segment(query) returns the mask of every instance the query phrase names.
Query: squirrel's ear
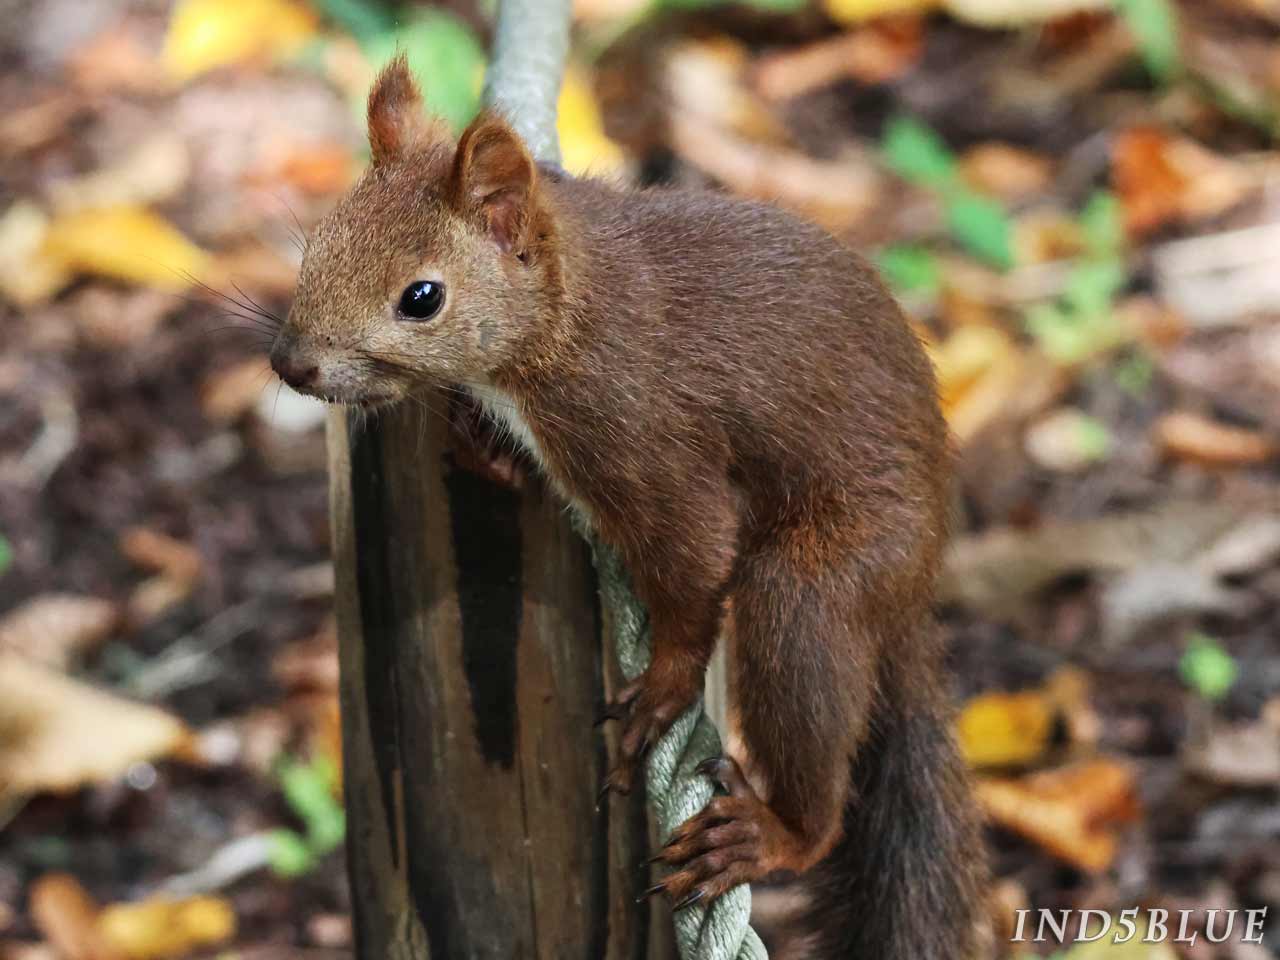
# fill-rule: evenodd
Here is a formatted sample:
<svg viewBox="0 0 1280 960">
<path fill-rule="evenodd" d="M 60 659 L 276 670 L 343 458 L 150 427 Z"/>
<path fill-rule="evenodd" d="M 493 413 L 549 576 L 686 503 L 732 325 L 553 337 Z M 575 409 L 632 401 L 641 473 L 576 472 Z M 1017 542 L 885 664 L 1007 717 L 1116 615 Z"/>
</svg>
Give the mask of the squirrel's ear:
<svg viewBox="0 0 1280 960">
<path fill-rule="evenodd" d="M 536 173 L 533 161 L 520 138 L 504 120 L 494 114 L 484 113 L 472 122 L 462 135 L 456 151 L 453 177 L 456 201 L 467 212 L 478 212 L 502 251 L 523 254 L 527 241 L 527 232 L 531 218 Z"/>
<path fill-rule="evenodd" d="M 437 124 L 425 115 L 422 95 L 403 54 L 399 54 L 382 70 L 369 94 L 367 110 L 369 139 L 373 164 L 377 165 L 403 155 L 411 148 L 433 136 Z"/>
</svg>

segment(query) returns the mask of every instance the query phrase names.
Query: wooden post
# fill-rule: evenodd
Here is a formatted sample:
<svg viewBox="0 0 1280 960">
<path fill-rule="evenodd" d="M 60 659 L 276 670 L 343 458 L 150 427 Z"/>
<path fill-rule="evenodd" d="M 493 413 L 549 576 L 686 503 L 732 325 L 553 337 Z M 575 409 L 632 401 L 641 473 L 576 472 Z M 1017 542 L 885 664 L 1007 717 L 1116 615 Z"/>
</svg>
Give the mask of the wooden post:
<svg viewBox="0 0 1280 960">
<path fill-rule="evenodd" d="M 562 506 L 537 490 L 515 493 L 447 465 L 445 423 L 410 404 L 367 421 L 334 410 L 329 421 L 332 528 L 340 650 L 349 867 L 358 960 L 518 960 L 651 960 L 669 955 L 670 942 L 636 898 L 648 879 L 638 870 L 648 839 L 643 795 L 612 801 L 597 813 L 594 798 L 609 764 L 605 737 L 592 722 L 613 683 L 613 657 L 602 645 L 602 620 L 588 551 L 570 529 Z M 513 77 L 526 97 L 530 88 L 503 48 L 503 35 L 533 46 L 562 45 L 550 57 L 553 80 L 541 83 L 543 101 L 556 93 L 567 35 L 567 1 L 555 0 L 533 31 L 521 31 L 511 18 L 540 13 L 537 0 L 503 0 L 493 75 Z M 554 143 L 554 100 L 529 107 L 544 142 Z"/>
</svg>

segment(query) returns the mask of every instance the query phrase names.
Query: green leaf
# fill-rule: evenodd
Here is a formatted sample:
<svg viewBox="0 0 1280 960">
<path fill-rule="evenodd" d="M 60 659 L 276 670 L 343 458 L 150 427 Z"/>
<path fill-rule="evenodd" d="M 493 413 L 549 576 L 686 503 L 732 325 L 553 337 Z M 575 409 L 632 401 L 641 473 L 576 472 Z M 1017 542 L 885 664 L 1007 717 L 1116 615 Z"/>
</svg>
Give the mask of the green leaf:
<svg viewBox="0 0 1280 960">
<path fill-rule="evenodd" d="M 879 267 L 889 284 L 896 290 L 903 292 L 918 292 L 935 293 L 939 287 L 941 278 L 941 269 L 933 252 L 919 245 L 902 244 L 888 247 L 881 251 L 877 259 Z"/>
<path fill-rule="evenodd" d="M 882 141 L 882 150 L 886 163 L 898 174 L 912 183 L 939 188 L 950 186 L 956 179 L 956 158 L 943 140 L 933 130 L 911 117 L 900 116 L 889 120 Z"/>
<path fill-rule="evenodd" d="M 1060 303 L 1041 303 L 1028 308 L 1025 321 L 1026 329 L 1047 356 L 1061 365 L 1075 364 L 1117 344 L 1120 333 L 1111 310 L 1100 313 L 1082 313 L 1071 309 Z"/>
<path fill-rule="evenodd" d="M 1153 77 L 1162 82 L 1167 82 L 1175 78 L 1181 71 L 1181 60 L 1177 16 L 1170 0 L 1117 0 L 1117 7 L 1135 37 L 1144 62 Z"/>
<path fill-rule="evenodd" d="M 328 853 L 342 842 L 345 832 L 345 814 L 334 796 L 336 773 L 329 761 L 322 758 L 308 764 L 289 762 L 284 764 L 278 774 L 286 801 L 290 807 L 306 825 L 312 852 L 319 855 Z"/>
<path fill-rule="evenodd" d="M 1002 270 L 1013 266 L 1012 227 L 1007 213 L 997 201 L 965 190 L 958 190 L 947 199 L 947 218 L 950 231 L 957 241 L 972 253 Z"/>
<path fill-rule="evenodd" d="M 378 34 L 364 44 L 366 55 L 373 64 L 385 64 L 401 51 L 406 54 L 411 68 L 420 81 L 428 109 L 446 121 L 456 131 L 461 131 L 479 110 L 485 58 L 483 50 L 471 29 L 455 16 L 439 9 L 427 8 L 416 10 L 410 21 L 400 28 Z"/>
<path fill-rule="evenodd" d="M 1086 249 L 1089 255 L 1099 258 L 1114 257 L 1123 250 L 1126 240 L 1119 200 L 1112 192 L 1099 190 L 1090 197 L 1079 217 L 1079 223 L 1084 234 Z"/>
<path fill-rule="evenodd" d="M 0 535 L 0 576 L 11 566 L 13 559 L 13 553 L 12 548 L 9 542 L 4 536 Z"/>
<path fill-rule="evenodd" d="M 270 832 L 268 839 L 269 844 L 268 861 L 273 872 L 282 877 L 291 878 L 303 875 L 315 868 L 317 860 L 306 841 L 295 832 L 285 829 L 278 829 Z"/>
<path fill-rule="evenodd" d="M 1078 449 L 1083 456 L 1090 461 L 1099 461 L 1105 459 L 1111 451 L 1113 440 L 1111 432 L 1106 424 L 1097 418 L 1083 414 L 1078 420 L 1076 426 L 1077 435 L 1076 440 Z"/>
<path fill-rule="evenodd" d="M 1202 633 L 1193 633 L 1187 648 L 1180 662 L 1180 671 L 1184 682 L 1203 698 L 1209 700 L 1221 700 L 1234 685 L 1238 674 L 1238 667 L 1234 658 L 1222 648 L 1215 639 Z"/>
<path fill-rule="evenodd" d="M 1115 259 L 1093 261 L 1086 260 L 1075 263 L 1068 276 L 1063 298 L 1068 308 L 1077 313 L 1091 316 L 1111 313 L 1115 296 L 1123 287 L 1128 279 L 1124 263 Z"/>
</svg>

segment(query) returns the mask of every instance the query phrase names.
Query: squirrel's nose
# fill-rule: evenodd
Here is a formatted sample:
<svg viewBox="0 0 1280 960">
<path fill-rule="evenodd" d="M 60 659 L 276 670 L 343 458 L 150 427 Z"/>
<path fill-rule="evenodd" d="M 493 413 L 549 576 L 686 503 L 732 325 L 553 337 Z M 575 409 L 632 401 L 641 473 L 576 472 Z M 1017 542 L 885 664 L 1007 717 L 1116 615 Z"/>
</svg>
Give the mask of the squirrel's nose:
<svg viewBox="0 0 1280 960">
<path fill-rule="evenodd" d="M 298 351 L 279 345 L 271 352 L 271 366 L 284 382 L 296 389 L 304 390 L 315 386 L 319 378 L 319 367 L 313 359 L 299 355 Z"/>
</svg>

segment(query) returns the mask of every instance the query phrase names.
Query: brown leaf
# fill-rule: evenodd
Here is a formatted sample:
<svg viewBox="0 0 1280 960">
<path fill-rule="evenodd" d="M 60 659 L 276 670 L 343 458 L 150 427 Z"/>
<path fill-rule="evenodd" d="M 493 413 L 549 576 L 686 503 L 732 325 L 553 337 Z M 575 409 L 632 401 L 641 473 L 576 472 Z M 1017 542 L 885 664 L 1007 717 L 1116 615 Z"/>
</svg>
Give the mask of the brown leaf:
<svg viewBox="0 0 1280 960">
<path fill-rule="evenodd" d="M 1112 149 L 1112 171 L 1114 183 L 1123 207 L 1126 226 L 1132 236 L 1141 237 L 1171 223 L 1195 221 L 1222 213 L 1238 203 L 1253 189 L 1252 180 L 1242 167 L 1209 151 L 1190 140 L 1175 138 L 1156 128 L 1138 127 L 1116 136 Z"/>
<path fill-rule="evenodd" d="M 961 175 L 969 185 L 980 191 L 1011 201 L 1034 195 L 1044 190 L 1049 183 L 1053 172 L 1050 160 L 1040 154 L 1004 143 L 994 142 L 979 144 L 965 152 L 961 159 Z"/>
<path fill-rule="evenodd" d="M 165 83 L 164 73 L 157 59 L 147 47 L 142 31 L 133 23 L 122 22 L 104 31 L 73 52 L 68 64 L 68 71 L 74 84 L 87 92 L 101 94 L 123 91 L 133 93 L 144 93 L 154 91 Z"/>
<path fill-rule="evenodd" d="M 853 31 L 796 48 L 762 56 L 755 69 L 755 87 L 765 99 L 775 102 L 791 99 L 846 79 L 854 79 L 867 84 L 881 84 L 897 78 L 917 63 L 923 51 L 922 21 L 919 17 L 906 16 L 880 19 Z"/>
<path fill-rule="evenodd" d="M 69 791 L 86 784 L 114 780 L 136 762 L 160 758 L 184 746 L 189 732 L 175 716 L 156 708 L 131 702 L 77 681 L 11 653 L 0 653 L 0 793 L 20 794 L 42 791 Z"/>
<path fill-rule="evenodd" d="M 173 579 L 191 581 L 199 578 L 202 570 L 202 561 L 198 552 L 191 545 L 147 527 L 133 527 L 126 531 L 120 539 L 120 551 L 133 563 L 150 570 L 162 573 Z"/>
<path fill-rule="evenodd" d="M 1188 745 L 1184 753 L 1185 762 L 1190 770 L 1212 781 L 1230 786 L 1257 788 L 1280 785 L 1280 699 L 1274 699 L 1264 709 L 1260 719 L 1251 723 L 1227 724 L 1216 719 L 1212 720 L 1204 734 Z"/>
<path fill-rule="evenodd" d="M 336 626 L 331 619 L 313 636 L 305 640 L 291 644 L 278 653 L 272 663 L 272 674 L 279 683 L 291 692 L 337 692 L 339 673 Z"/>
<path fill-rule="evenodd" d="M 0 620 L 0 651 L 17 653 L 49 667 L 64 668 L 80 653 L 97 645 L 116 628 L 120 619 L 120 611 L 117 605 L 105 599 L 69 594 L 43 594 L 11 611 Z"/>
<path fill-rule="evenodd" d="M 1133 768 L 1112 760 L 1100 759 L 1017 779 L 981 779 L 975 786 L 978 799 L 994 822 L 1031 840 L 1061 859 L 1089 872 L 1106 870 L 1114 859 L 1117 842 L 1111 826 L 1136 819 L 1139 811 Z"/>
<path fill-rule="evenodd" d="M 1280 445 L 1272 438 L 1255 430 L 1231 426 L 1198 414 L 1186 411 L 1175 411 L 1162 416 L 1154 428 L 1156 441 L 1166 455 L 1208 466 L 1239 466 L 1263 463 L 1275 457 L 1280 450 Z"/>
<path fill-rule="evenodd" d="M 249 173 L 248 182 L 258 184 L 285 181 L 304 193 L 320 196 L 334 195 L 349 187 L 358 169 L 350 147 L 343 142 L 292 144 L 283 154 L 266 162 L 261 169 Z"/>
<path fill-rule="evenodd" d="M 33 923 L 43 936 L 53 945 L 64 960 L 126 960 L 102 936 L 97 927 L 99 908 L 97 903 L 74 877 L 66 874 L 48 874 L 37 880 L 32 886 L 30 893 L 30 912 Z"/>
</svg>

